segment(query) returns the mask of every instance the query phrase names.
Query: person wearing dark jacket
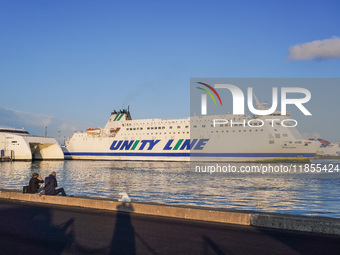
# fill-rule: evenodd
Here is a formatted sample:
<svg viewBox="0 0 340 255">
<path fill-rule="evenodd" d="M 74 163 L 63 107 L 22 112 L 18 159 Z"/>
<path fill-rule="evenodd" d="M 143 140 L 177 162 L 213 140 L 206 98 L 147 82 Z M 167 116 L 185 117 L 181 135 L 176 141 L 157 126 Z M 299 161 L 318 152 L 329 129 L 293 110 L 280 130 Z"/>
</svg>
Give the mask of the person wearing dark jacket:
<svg viewBox="0 0 340 255">
<path fill-rule="evenodd" d="M 55 189 L 59 186 L 58 185 L 56 178 L 56 172 L 52 172 L 49 176 L 45 178 L 45 188 L 44 186 L 45 195 L 56 195 L 60 193 L 64 196 L 66 196 L 66 194 L 63 188 Z"/>
<path fill-rule="evenodd" d="M 44 182 L 41 176 L 37 173 L 33 173 L 32 177 L 29 182 L 28 193 L 35 194 L 33 193 L 37 193 L 40 187 L 40 183 L 44 183 Z"/>
</svg>

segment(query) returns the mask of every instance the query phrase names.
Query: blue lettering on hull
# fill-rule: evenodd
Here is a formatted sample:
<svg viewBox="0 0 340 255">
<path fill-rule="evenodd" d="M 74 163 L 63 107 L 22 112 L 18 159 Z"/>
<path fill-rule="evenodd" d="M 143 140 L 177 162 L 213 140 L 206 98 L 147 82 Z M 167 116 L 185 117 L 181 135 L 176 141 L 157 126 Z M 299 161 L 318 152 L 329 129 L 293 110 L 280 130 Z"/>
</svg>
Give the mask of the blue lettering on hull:
<svg viewBox="0 0 340 255">
<path fill-rule="evenodd" d="M 135 143 L 135 140 L 115 140 L 110 147 L 110 150 L 116 150 L 114 151 L 121 150 L 119 151 L 136 150 L 142 151 L 145 150 L 152 151 L 157 145 L 161 140 L 142 140 Z M 178 150 L 182 151 L 185 150 L 203 150 L 205 145 L 208 143 L 209 139 L 192 139 L 194 140 L 186 139 L 183 143 L 183 139 L 178 140 L 180 141 L 175 142 L 174 139 L 169 139 L 163 149 L 163 151 Z M 139 148 L 136 148 L 137 144 L 139 144 Z"/>
</svg>

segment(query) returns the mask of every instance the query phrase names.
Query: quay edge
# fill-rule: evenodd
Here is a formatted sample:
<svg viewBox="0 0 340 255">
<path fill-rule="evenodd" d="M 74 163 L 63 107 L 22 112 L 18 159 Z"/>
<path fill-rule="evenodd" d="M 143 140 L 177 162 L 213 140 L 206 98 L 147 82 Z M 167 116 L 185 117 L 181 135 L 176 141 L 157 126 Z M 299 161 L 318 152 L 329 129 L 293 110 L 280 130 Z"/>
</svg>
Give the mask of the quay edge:
<svg viewBox="0 0 340 255">
<path fill-rule="evenodd" d="M 41 203 L 68 206 L 88 208 L 123 212 L 182 219 L 189 220 L 212 222 L 227 224 L 247 225 L 248 226 L 270 228 L 316 233 L 321 234 L 340 235 L 340 219 L 334 218 L 318 217 L 293 215 L 274 213 L 264 213 L 249 211 L 236 210 L 194 206 L 174 205 L 170 205 L 155 203 L 148 203 L 133 201 L 130 203 L 124 203 L 120 202 L 116 199 L 110 199 L 76 196 L 72 197 L 52 196 L 42 196 L 35 194 L 23 194 L 19 191 L 15 190 L 8 190 L 2 189 L 0 192 L 0 199 L 9 199 L 37 203 Z"/>
</svg>

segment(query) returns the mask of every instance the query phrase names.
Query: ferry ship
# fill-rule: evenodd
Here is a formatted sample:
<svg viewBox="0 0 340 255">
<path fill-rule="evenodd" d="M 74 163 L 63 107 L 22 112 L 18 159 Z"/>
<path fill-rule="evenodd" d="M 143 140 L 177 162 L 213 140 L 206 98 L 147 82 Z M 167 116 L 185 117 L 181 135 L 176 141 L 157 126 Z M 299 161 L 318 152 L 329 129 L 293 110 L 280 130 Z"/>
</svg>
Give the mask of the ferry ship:
<svg viewBox="0 0 340 255">
<path fill-rule="evenodd" d="M 280 112 L 275 112 L 269 116 L 222 115 L 208 116 L 195 116 L 184 119 L 146 119 L 132 120 L 129 110 L 113 111 L 104 128 L 90 128 L 85 131 L 77 132 L 66 141 L 64 149 L 65 159 L 114 160 L 169 161 L 200 161 L 223 162 L 265 162 L 271 161 L 275 162 L 284 161 L 310 161 L 320 146 L 319 142 L 305 140 L 295 127 L 288 127 L 281 125 L 281 121 L 288 120 L 289 116 L 281 116 Z M 230 120 L 224 124 L 216 124 L 216 120 Z M 251 122 L 251 126 L 245 124 Z"/>
<path fill-rule="evenodd" d="M 340 143 L 331 143 L 322 139 L 316 139 L 322 143 L 322 144 L 320 148 L 317 152 L 316 158 L 326 159 L 340 159 Z"/>
<path fill-rule="evenodd" d="M 30 135 L 29 132 L 23 129 L 5 128 L 0 128 L 0 143 L 1 161 L 8 161 L 17 160 L 30 161 L 35 159 L 38 160 L 57 160 L 64 160 L 64 155 L 62 150 L 55 138 L 49 137 L 38 136 Z"/>
</svg>

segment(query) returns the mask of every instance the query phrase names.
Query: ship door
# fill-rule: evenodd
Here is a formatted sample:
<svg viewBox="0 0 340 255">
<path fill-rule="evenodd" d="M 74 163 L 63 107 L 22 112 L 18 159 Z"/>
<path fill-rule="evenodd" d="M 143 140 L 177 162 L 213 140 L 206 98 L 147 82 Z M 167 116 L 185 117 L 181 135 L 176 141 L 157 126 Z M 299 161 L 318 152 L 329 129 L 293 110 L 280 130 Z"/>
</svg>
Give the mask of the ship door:
<svg viewBox="0 0 340 255">
<path fill-rule="evenodd" d="M 30 143 L 30 147 L 32 156 L 32 160 L 41 160 L 43 159 L 41 154 L 40 151 L 39 145 L 41 144 L 38 143 Z"/>
</svg>

